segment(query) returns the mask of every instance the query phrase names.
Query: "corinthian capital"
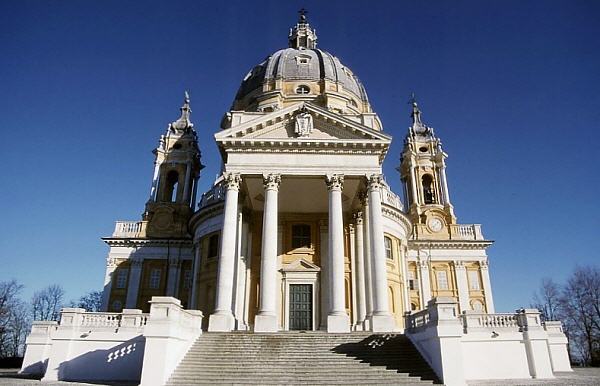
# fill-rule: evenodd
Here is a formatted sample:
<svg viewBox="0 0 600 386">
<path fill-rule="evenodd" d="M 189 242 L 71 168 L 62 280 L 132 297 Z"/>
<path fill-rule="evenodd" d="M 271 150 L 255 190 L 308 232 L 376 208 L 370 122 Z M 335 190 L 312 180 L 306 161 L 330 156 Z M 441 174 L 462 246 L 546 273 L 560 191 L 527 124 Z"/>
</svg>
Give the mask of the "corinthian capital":
<svg viewBox="0 0 600 386">
<path fill-rule="evenodd" d="M 267 174 L 263 175 L 263 183 L 265 190 L 273 190 L 277 191 L 279 188 L 281 182 L 281 178 L 280 174 Z"/>
<path fill-rule="evenodd" d="M 340 174 L 332 174 L 334 175 L 330 175 L 326 176 L 325 181 L 327 185 L 328 190 L 340 190 L 340 192 L 343 188 L 344 176 Z"/>
<path fill-rule="evenodd" d="M 225 183 L 227 190 L 235 190 L 239 191 L 239 189 L 241 181 L 241 177 L 239 173 L 224 172 L 223 175 Z"/>
<path fill-rule="evenodd" d="M 380 189 L 383 181 L 383 178 L 381 174 L 373 174 L 368 177 L 367 181 L 367 185 L 369 190 L 376 190 Z"/>
</svg>

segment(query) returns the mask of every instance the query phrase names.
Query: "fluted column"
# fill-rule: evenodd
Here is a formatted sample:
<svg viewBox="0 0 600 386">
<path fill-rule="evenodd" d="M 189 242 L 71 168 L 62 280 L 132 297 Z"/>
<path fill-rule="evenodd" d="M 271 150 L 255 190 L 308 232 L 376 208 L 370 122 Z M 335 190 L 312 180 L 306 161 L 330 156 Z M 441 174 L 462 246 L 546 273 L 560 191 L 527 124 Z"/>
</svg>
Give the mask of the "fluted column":
<svg viewBox="0 0 600 386">
<path fill-rule="evenodd" d="M 129 276 L 128 280 L 127 287 L 126 303 L 124 308 L 132 309 L 137 308 L 137 302 L 140 284 L 141 280 L 141 276 L 143 263 L 143 259 L 137 258 L 131 259 Z"/>
<path fill-rule="evenodd" d="M 469 288 L 467 275 L 467 271 L 463 261 L 455 261 L 454 263 L 457 285 L 459 301 L 460 308 L 460 312 L 466 311 L 471 309 L 469 305 Z"/>
<path fill-rule="evenodd" d="M 319 329 L 325 329 L 327 324 L 327 318 L 329 310 L 329 304 L 331 296 L 330 286 L 329 263 L 329 256 L 328 245 L 329 233 L 328 227 L 324 220 L 319 225 L 321 247 L 320 252 L 321 269 L 320 274 L 320 287 L 321 297 L 320 312 L 321 316 Z"/>
<path fill-rule="evenodd" d="M 419 263 L 418 261 L 421 289 L 420 293 L 421 301 L 421 308 L 424 309 L 431 298 L 431 292 L 430 273 L 429 264 L 425 257 L 419 256 Z"/>
<path fill-rule="evenodd" d="M 198 305 L 198 292 L 197 294 L 198 289 L 201 259 L 202 249 L 202 245 L 199 239 L 196 243 L 194 251 L 193 271 L 192 282 L 190 300 L 190 304 L 189 308 L 193 310 L 197 309 Z"/>
<path fill-rule="evenodd" d="M 395 330 L 395 323 L 389 311 L 389 309 L 386 257 L 385 253 L 382 212 L 381 203 L 381 183 L 382 179 L 381 175 L 376 174 L 369 176 L 368 188 L 371 229 L 372 270 L 373 288 L 373 314 L 371 318 L 371 330 L 375 332 L 388 332 Z"/>
<path fill-rule="evenodd" d="M 494 313 L 495 309 L 493 300 L 492 291 L 489 273 L 488 262 L 486 261 L 481 261 L 480 264 L 481 274 L 486 306 L 486 313 Z"/>
<path fill-rule="evenodd" d="M 226 188 L 225 201 L 225 205 L 223 217 L 223 225 L 221 237 L 221 247 L 218 264 L 217 287 L 214 313 L 210 316 L 208 330 L 211 331 L 231 331 L 234 326 L 234 318 L 232 312 L 232 301 L 235 261 L 236 238 L 238 203 L 238 198 L 241 176 L 236 173 L 225 173 L 224 178 Z"/>
<path fill-rule="evenodd" d="M 105 278 L 104 282 L 102 298 L 101 311 L 107 312 L 109 309 L 109 304 L 113 281 L 116 280 L 114 273 L 117 267 L 115 259 L 109 257 L 107 260 L 107 264 L 105 274 Z"/>
<path fill-rule="evenodd" d="M 350 332 L 350 322 L 349 317 L 346 312 L 345 301 L 344 270 L 344 239 L 342 199 L 343 175 L 334 175 L 326 177 L 326 182 L 329 193 L 329 262 L 331 297 L 330 302 L 330 308 L 327 321 L 327 332 Z"/>
<path fill-rule="evenodd" d="M 372 261 L 371 254 L 371 223 L 369 218 L 370 216 L 370 207 L 368 201 L 368 193 L 364 192 L 361 199 L 363 202 L 364 241 L 364 257 L 365 289 L 365 302 L 366 312 L 364 324 L 364 330 L 371 330 L 370 326 L 373 309 L 373 290 L 372 269 L 371 265 Z"/>
<path fill-rule="evenodd" d="M 169 259 L 169 268 L 167 280 L 167 296 L 175 297 L 179 297 L 177 292 L 178 288 L 178 282 L 180 277 L 181 269 L 181 261 L 177 258 Z"/>
<path fill-rule="evenodd" d="M 277 259 L 278 215 L 278 191 L 281 180 L 280 175 L 276 174 L 263 175 L 264 190 L 264 201 L 261 262 L 260 285 L 260 306 L 259 311 L 255 318 L 254 329 L 255 332 L 274 332 L 278 330 L 277 315 Z"/>
<path fill-rule="evenodd" d="M 357 317 L 355 329 L 358 330 L 363 330 L 366 314 L 366 299 L 365 276 L 364 251 L 363 232 L 364 232 L 363 225 L 363 212 L 359 211 L 354 216 L 356 223 L 355 241 L 356 271 L 356 313 Z"/>
</svg>

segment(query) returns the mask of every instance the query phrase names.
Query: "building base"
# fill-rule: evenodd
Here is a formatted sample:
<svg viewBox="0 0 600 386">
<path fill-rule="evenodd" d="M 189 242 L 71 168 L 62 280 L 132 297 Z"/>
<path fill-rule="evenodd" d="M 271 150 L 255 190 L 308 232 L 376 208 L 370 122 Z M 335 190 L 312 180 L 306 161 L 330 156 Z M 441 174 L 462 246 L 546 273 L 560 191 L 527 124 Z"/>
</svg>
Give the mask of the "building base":
<svg viewBox="0 0 600 386">
<path fill-rule="evenodd" d="M 228 332 L 233 330 L 234 326 L 234 318 L 232 314 L 222 313 L 224 314 L 217 313 L 213 313 L 215 314 L 210 315 L 209 319 L 208 332 Z"/>
<path fill-rule="evenodd" d="M 390 315 L 372 315 L 370 322 L 371 332 L 392 332 L 396 330 L 395 319 Z"/>
<path fill-rule="evenodd" d="M 260 315 L 261 314 L 255 316 L 254 332 L 276 332 L 279 330 L 278 328 L 277 317 L 274 315 L 270 315 L 266 314 Z"/>
<path fill-rule="evenodd" d="M 327 332 L 332 333 L 350 333 L 350 323 L 349 316 L 345 314 L 340 315 L 329 315 L 327 318 Z"/>
</svg>

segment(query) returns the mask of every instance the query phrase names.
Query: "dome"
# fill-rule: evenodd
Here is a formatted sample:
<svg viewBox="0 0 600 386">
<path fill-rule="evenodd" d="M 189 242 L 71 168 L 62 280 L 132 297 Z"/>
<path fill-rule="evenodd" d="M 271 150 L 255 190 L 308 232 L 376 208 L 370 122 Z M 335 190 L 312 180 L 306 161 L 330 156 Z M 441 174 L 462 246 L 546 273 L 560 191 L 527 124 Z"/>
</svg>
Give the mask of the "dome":
<svg viewBox="0 0 600 386">
<path fill-rule="evenodd" d="M 329 52 L 316 48 L 317 34 L 302 17 L 297 25 L 289 32 L 289 48 L 278 50 L 253 68 L 244 78 L 236 95 L 232 108 L 239 111 L 272 111 L 301 100 L 307 100 L 343 114 L 354 115 L 371 112 L 365 88 L 355 74 L 336 57 Z"/>
</svg>

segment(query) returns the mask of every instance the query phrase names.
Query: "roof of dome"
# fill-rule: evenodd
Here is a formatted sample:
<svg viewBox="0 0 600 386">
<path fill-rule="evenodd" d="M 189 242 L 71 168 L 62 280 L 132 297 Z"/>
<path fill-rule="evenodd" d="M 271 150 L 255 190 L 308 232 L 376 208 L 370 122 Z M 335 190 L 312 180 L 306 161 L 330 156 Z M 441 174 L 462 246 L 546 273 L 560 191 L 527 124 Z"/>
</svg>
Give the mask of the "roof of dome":
<svg viewBox="0 0 600 386">
<path fill-rule="evenodd" d="M 347 90 L 363 101 L 367 102 L 368 98 L 364 87 L 358 78 L 332 54 L 319 49 L 289 48 L 277 51 L 253 68 L 244 78 L 235 99 L 241 99 L 252 91 L 262 86 L 265 81 L 273 79 L 318 81 L 324 79 L 338 82 Z"/>
<path fill-rule="evenodd" d="M 245 107 L 251 106 L 261 94 L 261 88 L 266 84 L 274 81 L 309 82 L 316 82 L 327 80 L 339 85 L 352 100 L 355 96 L 357 103 L 363 103 L 368 106 L 368 98 L 364 87 L 357 77 L 333 55 L 323 50 L 316 48 L 317 42 L 316 31 L 307 23 L 305 11 L 301 9 L 299 22 L 291 29 L 288 37 L 289 43 L 289 48 L 278 50 L 256 66 L 245 76 L 235 97 L 234 106 Z M 273 86 L 268 86 L 264 90 L 274 91 Z M 310 96 L 318 96 L 319 93 L 314 94 Z M 320 92 L 326 92 L 324 88 Z"/>
</svg>

